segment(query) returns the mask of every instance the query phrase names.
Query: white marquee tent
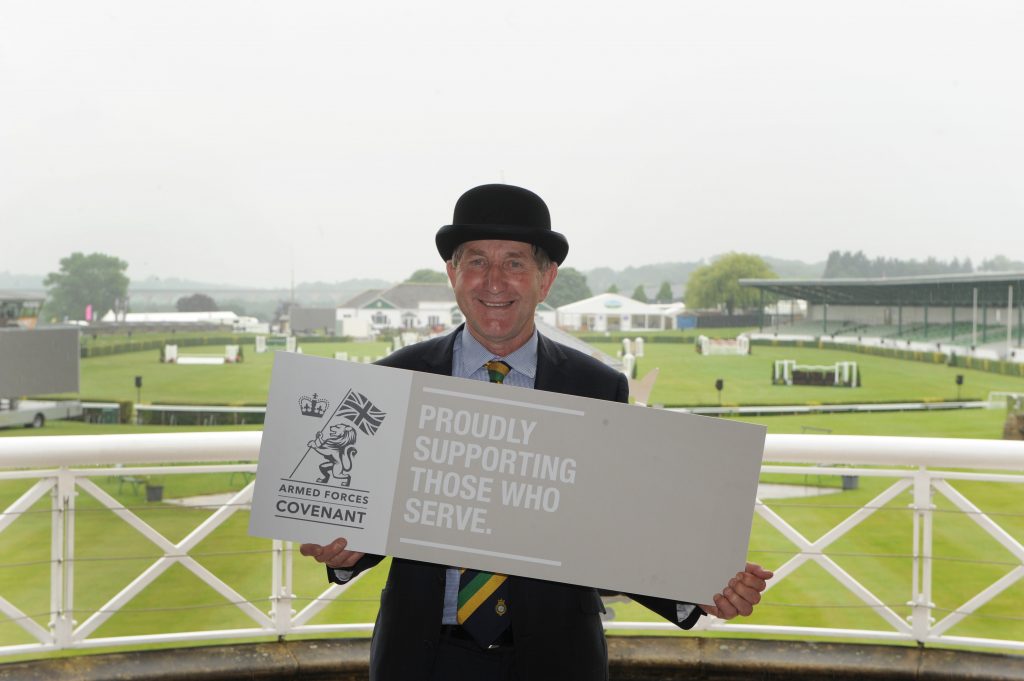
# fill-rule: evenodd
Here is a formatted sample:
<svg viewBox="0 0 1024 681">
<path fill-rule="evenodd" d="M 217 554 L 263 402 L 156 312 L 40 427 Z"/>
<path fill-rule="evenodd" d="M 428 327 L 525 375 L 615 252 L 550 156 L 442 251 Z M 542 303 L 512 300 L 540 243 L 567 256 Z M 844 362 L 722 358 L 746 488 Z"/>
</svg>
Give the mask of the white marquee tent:
<svg viewBox="0 0 1024 681">
<path fill-rule="evenodd" d="M 599 332 L 662 329 L 672 329 L 675 325 L 675 316 L 679 311 L 668 311 L 664 305 L 653 305 L 640 302 L 619 294 L 611 293 L 605 293 L 565 305 L 557 308 L 557 326 L 569 330 L 586 330 Z"/>
</svg>

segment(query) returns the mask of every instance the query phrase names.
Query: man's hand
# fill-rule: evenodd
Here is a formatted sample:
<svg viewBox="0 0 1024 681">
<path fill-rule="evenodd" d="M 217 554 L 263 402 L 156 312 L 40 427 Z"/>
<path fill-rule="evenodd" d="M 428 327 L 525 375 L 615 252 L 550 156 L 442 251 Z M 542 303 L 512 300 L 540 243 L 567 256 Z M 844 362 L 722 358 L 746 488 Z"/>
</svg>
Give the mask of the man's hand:
<svg viewBox="0 0 1024 681">
<path fill-rule="evenodd" d="M 300 553 L 304 556 L 308 556 L 332 568 L 351 568 L 366 554 L 347 550 L 347 539 L 339 538 L 325 546 L 308 543 L 300 545 Z"/>
<path fill-rule="evenodd" d="M 761 599 L 761 593 L 767 588 L 766 580 L 772 578 L 774 572 L 763 569 L 759 564 L 747 563 L 744 571 L 736 574 L 722 591 L 713 597 L 715 605 L 699 605 L 704 611 L 721 619 L 728 620 L 740 615 L 749 616 Z"/>
</svg>

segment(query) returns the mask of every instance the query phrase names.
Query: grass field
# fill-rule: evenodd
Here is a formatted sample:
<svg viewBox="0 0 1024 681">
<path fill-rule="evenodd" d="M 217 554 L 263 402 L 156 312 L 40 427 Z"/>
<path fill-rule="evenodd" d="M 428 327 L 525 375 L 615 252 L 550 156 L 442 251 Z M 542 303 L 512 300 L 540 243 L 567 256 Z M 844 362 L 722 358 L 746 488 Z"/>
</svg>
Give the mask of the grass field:
<svg viewBox="0 0 1024 681">
<path fill-rule="evenodd" d="M 182 331 L 171 334 L 166 331 L 133 332 L 130 336 L 126 333 L 93 335 L 88 328 L 84 328 L 80 336 L 80 346 L 87 349 L 98 348 L 104 348 L 123 345 L 127 343 L 144 343 L 149 342 L 172 343 L 186 343 L 192 341 L 200 341 L 211 338 L 219 338 L 236 336 L 230 331 Z M 248 338 L 251 345 L 253 334 L 242 334 L 241 337 Z"/>
<path fill-rule="evenodd" d="M 801 404 L 948 400 L 956 398 L 955 375 L 964 374 L 963 399 L 981 399 L 994 390 L 1024 391 L 1024 379 L 923 363 L 828 350 L 758 347 L 747 357 L 699 356 L 690 344 L 648 343 L 639 374 L 657 366 L 662 370 L 651 402 L 686 405 L 718 405 L 715 379 L 725 379 L 724 404 Z M 82 362 L 82 398 L 102 400 L 135 400 L 134 375 L 144 375 L 144 403 L 265 404 L 273 352 L 258 356 L 249 346 L 243 364 L 216 366 L 161 365 L 157 350 L 87 359 Z M 76 618 L 80 622 L 159 555 L 159 550 L 87 495 L 79 493 L 75 543 L 78 563 L 75 575 Z M 831 555 L 857 579 L 883 597 L 902 616 L 909 615 L 911 514 L 904 494 L 832 547 Z M 249 621 L 182 567 L 174 567 L 100 628 L 98 635 L 138 634 L 175 629 L 246 627 Z M 935 548 L 936 605 L 941 609 L 955 609 L 968 597 L 1012 569 L 1016 559 L 946 501 L 936 495 Z M 808 430 L 847 434 L 999 438 L 1005 411 L 973 409 L 952 411 L 750 417 L 743 420 L 767 425 L 770 433 L 800 433 Z M 857 628 L 883 626 L 881 619 L 817 566 L 809 563 L 771 592 L 750 622 Z M 0 595 L 29 613 L 45 628 L 49 600 L 50 514 L 48 497 L 0 533 Z M 237 513 L 194 553 L 199 562 L 266 611 L 270 582 L 269 542 L 248 537 L 245 511 Z M 816 538 L 885 488 L 891 480 L 861 477 L 859 488 L 821 497 L 772 501 L 768 505 L 809 538 Z M 769 377 L 774 359 L 793 359 L 806 364 L 830 364 L 846 358 L 859 361 L 864 385 L 858 389 L 771 386 Z M 165 503 L 148 503 L 141 492 L 113 477 L 97 479 L 98 484 L 174 541 L 178 541 L 210 513 Z M 1019 583 L 949 633 L 1024 639 L 1024 585 Z M 999 522 L 1018 542 L 1024 540 L 1019 486 L 958 482 L 956 486 Z M 313 622 L 372 622 L 386 569 L 377 568 Z M 165 496 L 173 498 L 238 490 L 245 482 L 241 475 L 164 475 Z M 209 429 L 52 422 L 44 430 L 0 430 L 0 437 L 198 430 Z M 759 518 L 755 518 L 749 558 L 776 568 L 794 555 L 791 544 Z M 296 560 L 295 577 L 296 611 L 325 588 L 323 569 L 312 561 Z M 385 344 L 315 344 L 304 347 L 306 353 L 332 357 L 335 350 L 372 358 L 385 353 Z M 637 604 L 613 602 L 617 620 L 658 620 Z M 0 510 L 31 485 L 23 481 L 0 481 Z M 30 643 L 30 638 L 12 623 L 0 621 L 0 643 Z M 672 530 L 651 524 L 651 538 Z M 606 342 L 600 348 L 614 355 L 620 345 Z M 213 348 L 193 348 L 186 351 L 212 354 Z M 252 426 L 218 430 L 260 429 Z"/>
<path fill-rule="evenodd" d="M 656 367 L 661 371 L 651 397 L 652 403 L 670 406 L 718 405 L 719 396 L 714 387 L 716 379 L 724 379 L 723 405 L 860 403 L 865 402 L 943 401 L 957 399 L 956 375 L 965 375 L 960 397 L 964 399 L 983 399 L 992 391 L 1024 391 L 1024 379 L 974 370 L 832 350 L 755 346 L 752 356 L 698 356 L 692 344 L 668 343 L 648 343 L 639 364 L 639 376 Z M 160 364 L 156 350 L 84 359 L 81 365 L 81 398 L 87 400 L 109 401 L 136 400 L 135 376 L 143 376 L 142 402 L 147 403 L 246 405 L 265 405 L 274 352 L 256 354 L 252 346 L 245 346 L 245 362 L 228 365 L 188 365 Z M 841 360 L 857 360 L 862 378 L 861 388 L 847 388 L 771 385 L 771 373 L 775 359 L 796 359 L 800 364 L 829 365 Z M 374 358 L 386 354 L 386 343 L 310 343 L 303 347 L 305 354 L 332 357 L 336 351 L 348 352 L 350 356 Z M 190 354 L 219 354 L 217 346 L 184 349 Z M 612 356 L 622 347 L 612 342 L 594 344 Z"/>
<path fill-rule="evenodd" d="M 749 417 L 728 417 L 767 426 L 769 433 L 792 434 L 828 431 L 832 434 L 857 435 L 886 435 L 916 437 L 956 437 L 986 439 L 998 439 L 1001 435 L 1006 411 L 999 409 L 960 409 L 947 411 L 866 413 L 818 414 Z M 132 433 L 191 432 L 210 432 L 216 430 L 261 430 L 263 425 L 215 426 L 143 426 L 131 424 L 93 424 L 74 421 L 51 421 L 42 429 L 20 428 L 0 429 L 0 437 L 121 434 Z"/>
<path fill-rule="evenodd" d="M 77 496 L 75 600 L 79 623 L 159 556 L 158 549 L 82 492 Z M 838 563 L 903 616 L 909 614 L 911 513 L 904 493 L 829 550 Z M 185 569 L 176 565 L 101 627 L 96 635 L 125 635 L 164 631 L 247 626 L 247 619 Z M 942 609 L 953 610 L 975 593 L 1013 568 L 1015 558 L 941 498 L 936 496 L 935 547 L 936 605 Z M 809 563 L 771 592 L 751 622 L 859 628 L 882 626 L 881 620 L 817 566 Z M 44 498 L 0 535 L 0 593 L 45 626 L 49 587 L 49 498 Z M 247 514 L 242 510 L 200 545 L 192 556 L 262 610 L 267 610 L 270 579 L 269 542 L 247 536 Z M 809 538 L 816 538 L 885 488 L 888 479 L 861 478 L 859 488 L 823 497 L 770 501 L 768 505 Z M 148 503 L 142 490 L 134 490 L 114 477 L 96 479 L 100 486 L 173 541 L 179 541 L 209 514 L 208 510 L 186 509 L 166 503 Z M 1018 616 L 1024 593 L 1019 583 L 982 611 L 956 627 L 952 634 L 1024 639 L 1024 620 Z M 998 520 L 1013 537 L 1024 541 L 1024 516 L 1020 513 L 1019 486 L 957 482 L 956 487 Z M 372 622 L 386 569 L 378 568 L 318 617 L 315 622 Z M 165 475 L 161 480 L 169 498 L 233 491 L 245 484 L 244 476 L 222 473 L 206 475 Z M 794 555 L 794 546 L 759 518 L 755 518 L 749 558 L 774 569 Z M 300 609 L 325 588 L 323 569 L 312 561 L 297 559 L 295 566 L 296 609 Z M 612 603 L 618 620 L 658 621 L 657 617 L 634 603 Z M 6 506 L 30 485 L 23 481 L 0 481 L 0 506 Z M 11 623 L 0 623 L 0 640 L 6 644 L 31 642 L 27 635 Z M 668 530 L 651 523 L 652 537 Z"/>
<path fill-rule="evenodd" d="M 644 357 L 638 360 L 638 377 L 656 367 L 660 372 L 651 397 L 651 403 L 669 406 L 717 405 L 719 397 L 715 387 L 716 379 L 723 379 L 722 403 L 727 405 L 814 404 L 922 401 L 949 401 L 957 398 L 956 375 L 964 374 L 964 383 L 960 391 L 962 399 L 985 399 L 990 391 L 1024 391 L 1024 378 L 914 361 L 886 358 L 828 349 L 754 346 L 752 354 L 744 356 L 705 356 L 697 354 L 692 345 L 647 343 Z M 836 361 L 856 360 L 862 378 L 862 387 L 856 388 L 801 386 L 774 386 L 771 381 L 774 360 L 792 359 L 803 365 L 833 365 Z M 598 343 L 594 346 L 613 356 L 621 347 L 613 343 Z"/>
<path fill-rule="evenodd" d="M 142 401 L 147 403 L 244 405 L 264 405 L 266 401 L 274 352 L 257 354 L 253 345 L 244 346 L 244 361 L 236 364 L 214 365 L 181 365 L 160 363 L 158 350 L 120 354 L 84 359 L 81 363 L 80 397 L 84 400 L 111 401 L 136 400 L 135 375 L 143 376 Z M 376 358 L 387 353 L 388 343 L 354 343 L 311 343 L 301 346 L 305 355 L 333 357 L 335 352 L 347 352 L 352 356 Z M 217 346 L 180 349 L 180 354 L 211 355 L 223 356 L 223 348 Z"/>
<path fill-rule="evenodd" d="M 80 623 L 161 554 L 159 549 L 85 493 L 77 496 L 75 591 L 76 618 Z M 185 568 L 174 566 L 96 632 L 98 636 L 248 626 L 252 623 Z M 49 498 L 44 498 L 0 535 L 0 593 L 45 627 L 49 603 L 50 521 Z M 190 554 L 265 612 L 269 607 L 270 575 L 270 542 L 247 536 L 248 514 L 240 511 Z M 97 484 L 172 541 L 179 541 L 208 515 L 210 510 L 182 508 L 168 503 L 146 503 L 144 493 L 113 477 L 96 479 Z M 342 600 L 329 606 L 317 621 L 373 621 L 380 587 L 378 579 L 356 585 Z M 161 480 L 169 497 L 182 497 L 238 490 L 246 481 L 243 476 L 225 473 L 206 475 L 166 475 Z M 299 560 L 295 568 L 295 592 L 303 607 L 326 587 L 323 568 L 312 561 Z M 6 644 L 28 643 L 32 639 L 12 623 L 0 621 L 0 642 Z M 28 487 L 24 482 L 0 481 L 0 506 L 5 507 Z"/>
<path fill-rule="evenodd" d="M 877 435 L 892 436 L 997 439 L 1001 437 L 1006 414 L 1003 409 L 961 409 L 937 412 L 902 412 L 793 415 L 736 418 L 743 421 L 767 426 L 769 433 L 783 434 L 820 433 L 824 431 L 837 435 Z"/>
</svg>

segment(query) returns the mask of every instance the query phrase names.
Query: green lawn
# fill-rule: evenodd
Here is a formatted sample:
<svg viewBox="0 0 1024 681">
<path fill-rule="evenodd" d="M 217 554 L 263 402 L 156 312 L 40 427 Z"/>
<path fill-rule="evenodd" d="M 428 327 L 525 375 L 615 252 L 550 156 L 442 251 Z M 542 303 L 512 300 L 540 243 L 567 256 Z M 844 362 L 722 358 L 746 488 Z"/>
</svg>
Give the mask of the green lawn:
<svg viewBox="0 0 1024 681">
<path fill-rule="evenodd" d="M 80 623 L 160 556 L 159 548 L 103 507 L 89 494 L 81 490 L 76 499 L 75 550 L 75 619 Z M 173 566 L 99 629 L 95 636 L 111 636 L 215 628 L 249 627 L 253 622 L 182 566 Z M 0 594 L 46 627 L 49 604 L 50 502 L 48 495 L 0 534 Z M 271 568 L 269 541 L 247 536 L 248 513 L 240 510 L 193 551 L 191 555 L 265 612 L 269 607 Z M 121 482 L 117 477 L 99 477 L 94 481 L 169 539 L 178 542 L 210 514 L 211 510 L 182 508 L 168 503 L 148 503 L 143 490 Z M 376 611 L 382 570 L 376 576 L 353 587 L 342 599 L 328 607 L 314 622 L 372 621 Z M 205 475 L 162 475 L 166 497 L 174 498 L 239 490 L 247 480 L 240 474 L 221 473 Z M 293 584 L 299 610 L 327 588 L 323 568 L 311 560 L 296 560 Z M 12 623 L 0 620 L 0 641 L 4 644 L 31 643 L 31 637 Z M 31 485 L 21 481 L 0 481 L 0 507 L 5 507 Z"/>
<path fill-rule="evenodd" d="M 961 399 L 985 399 L 990 391 L 1024 391 L 1024 379 L 980 371 L 833 350 L 755 346 L 750 356 L 703 356 L 696 353 L 692 344 L 647 342 L 644 357 L 639 360 L 639 376 L 656 367 L 661 370 L 650 401 L 669 406 L 714 406 L 720 401 L 714 386 L 716 379 L 723 378 L 722 404 L 810 404 L 955 400 L 957 396 L 956 375 L 965 376 Z M 81 399 L 101 401 L 136 400 L 135 376 L 143 376 L 142 402 L 233 405 L 265 405 L 274 352 L 256 354 L 252 345 L 245 347 L 245 362 L 228 365 L 188 365 L 160 364 L 157 350 L 83 359 L 81 365 Z M 841 360 L 857 360 L 862 378 L 861 388 L 778 386 L 770 384 L 774 360 L 792 358 L 803 364 L 830 365 Z M 337 350 L 349 353 L 350 357 L 375 358 L 387 353 L 387 343 L 350 342 L 346 343 L 308 343 L 302 348 L 306 354 L 332 357 Z M 181 349 L 186 354 L 219 354 L 219 346 Z M 613 355 L 622 347 L 616 342 L 595 343 L 599 349 Z"/>
<path fill-rule="evenodd" d="M 230 331 L 188 331 L 176 332 L 172 334 L 166 331 L 159 331 L 107 334 L 94 334 L 87 328 L 82 330 L 80 337 L 80 346 L 89 349 L 102 349 L 114 346 L 120 346 L 130 343 L 139 343 L 156 342 L 178 344 L 194 341 L 202 342 L 211 338 L 225 338 L 238 337 L 247 339 L 251 345 L 254 334 L 235 335 Z"/>
<path fill-rule="evenodd" d="M 244 405 L 264 405 L 266 401 L 274 352 L 257 354 L 253 345 L 244 346 L 244 361 L 236 364 L 214 365 L 183 365 L 159 363 L 159 350 L 110 355 L 82 360 L 80 394 L 83 400 L 108 401 L 136 401 L 135 376 L 143 376 L 142 403 Z M 335 352 L 348 352 L 351 357 L 378 357 L 387 353 L 388 343 L 318 343 L 300 345 L 304 354 L 332 358 Z M 218 346 L 203 346 L 192 348 L 181 348 L 178 354 L 222 355 L 223 349 Z"/>
<path fill-rule="evenodd" d="M 1024 379 L 923 363 L 828 350 L 756 347 L 750 357 L 699 356 L 691 344 L 648 343 L 639 367 L 641 375 L 654 366 L 662 370 L 651 402 L 667 404 L 718 405 L 715 378 L 725 379 L 725 404 L 792 404 L 948 400 L 956 397 L 955 375 L 964 373 L 963 399 L 981 399 L 994 390 L 1024 391 Z M 257 355 L 249 345 L 242 365 L 182 366 L 159 364 L 157 350 L 82 360 L 82 398 L 102 400 L 135 400 L 134 375 L 144 375 L 143 402 L 212 404 L 264 404 L 273 353 Z M 82 492 L 77 496 L 75 600 L 79 623 L 155 559 L 157 548 Z M 832 547 L 833 557 L 857 579 L 877 593 L 902 616 L 909 614 L 911 517 L 905 493 Z M 249 621 L 186 570 L 176 565 L 101 627 L 97 635 L 142 634 L 173 629 L 246 627 Z M 750 417 L 743 420 L 766 425 L 772 434 L 823 430 L 841 434 L 999 438 L 1005 411 L 972 409 L 950 411 Z M 946 501 L 936 495 L 935 545 L 937 589 L 933 599 L 939 608 L 951 609 L 1011 569 L 1014 558 Z M 771 591 L 751 622 L 858 628 L 883 626 L 880 619 L 816 565 L 808 564 Z M 47 496 L 0 534 L 0 595 L 30 614 L 45 628 L 49 599 L 49 500 Z M 247 514 L 241 510 L 195 552 L 197 560 L 265 611 L 269 608 L 270 573 L 269 542 L 247 536 Z M 861 477 L 859 488 L 821 497 L 770 501 L 768 505 L 812 540 L 885 488 L 892 480 Z M 770 375 L 773 359 L 791 359 L 810 364 L 829 364 L 842 359 L 858 360 L 864 379 L 859 389 L 771 386 Z M 145 501 L 144 493 L 112 477 L 95 481 L 174 541 L 179 541 L 210 512 Z M 1024 588 L 1019 582 L 979 613 L 953 628 L 952 634 L 1024 639 L 1024 623 L 1019 614 Z M 1024 540 L 1019 485 L 956 483 L 984 511 L 998 514 L 999 523 L 1018 541 Z M 378 567 L 313 622 L 372 622 L 386 570 Z M 243 475 L 163 475 L 166 497 L 173 498 L 237 490 L 244 484 Z M 44 430 L 0 430 L 0 437 L 198 430 L 207 429 L 52 422 Z M 757 516 L 753 526 L 750 559 L 776 568 L 794 554 L 791 544 Z M 325 588 L 323 569 L 311 560 L 296 560 L 294 577 L 298 611 Z M 332 357 L 335 350 L 372 358 L 385 353 L 385 343 L 310 344 L 303 348 L 306 353 Z M 618 620 L 658 620 L 634 603 L 613 603 Z M 32 485 L 25 481 L 0 481 L 0 510 Z M 31 639 L 14 624 L 0 620 L 0 643 L 28 643 Z M 652 537 L 672 532 L 660 522 L 648 529 Z M 601 349 L 614 354 L 620 345 L 603 342 Z M 814 484 L 837 484 L 837 479 L 814 479 Z M 252 426 L 218 430 L 260 429 Z M 193 348 L 198 355 L 212 348 Z"/>
<path fill-rule="evenodd" d="M 84 493 L 77 496 L 75 600 L 76 620 L 83 621 L 157 557 L 158 549 Z M 830 556 L 902 616 L 909 614 L 911 513 L 909 493 L 904 493 L 830 548 Z M 98 630 L 99 637 L 166 631 L 249 626 L 246 618 L 181 566 L 174 566 Z M 939 608 L 955 609 L 972 595 L 1012 569 L 1015 558 L 939 496 L 934 497 L 939 510 L 935 522 L 936 588 L 933 599 Z M 855 628 L 883 627 L 880 619 L 816 565 L 808 563 L 771 592 L 750 622 Z M 0 594 L 45 625 L 48 606 L 50 504 L 48 496 L 0 535 Z M 270 542 L 247 536 L 247 513 L 240 511 L 193 552 L 194 558 L 263 610 L 269 608 Z M 768 505 L 812 540 L 884 489 L 891 480 L 861 477 L 859 488 L 823 497 L 769 501 Z M 143 492 L 121 484 L 116 477 L 100 477 L 97 483 L 170 539 L 177 542 L 208 515 L 209 511 L 180 508 L 167 503 L 147 503 Z M 1018 616 L 1024 593 L 1019 583 L 980 613 L 954 628 L 951 634 L 1024 639 L 1024 624 Z M 1019 541 L 1024 540 L 1024 518 L 1019 513 L 1019 486 L 972 483 L 955 484 L 986 512 L 999 514 L 1000 524 Z M 318 622 L 372 622 L 386 569 L 379 567 L 313 621 Z M 164 475 L 165 494 L 170 498 L 237 490 L 245 483 L 241 475 Z M 749 558 L 775 569 L 795 554 L 791 543 L 757 516 L 753 529 Z M 311 560 L 296 559 L 294 580 L 298 611 L 325 588 L 323 569 Z M 613 603 L 617 620 L 659 621 L 657 617 L 634 603 Z M 22 481 L 0 481 L 0 505 L 5 506 L 30 485 Z M 27 635 L 11 623 L 0 623 L 0 640 L 7 644 L 31 642 Z M 649 529 L 652 534 L 672 531 L 658 522 Z"/>
<path fill-rule="evenodd" d="M 659 375 L 651 396 L 651 403 L 669 406 L 717 406 L 719 397 L 715 387 L 716 379 L 723 379 L 722 403 L 728 405 L 813 404 L 924 401 L 949 401 L 957 398 L 956 375 L 964 375 L 961 399 L 985 399 L 990 391 L 1024 391 L 1024 378 L 914 361 L 887 358 L 829 349 L 753 346 L 753 354 L 744 356 L 698 355 L 691 344 L 646 343 L 644 357 L 638 360 L 638 376 L 642 377 L 653 368 L 659 368 Z M 771 385 L 774 360 L 792 359 L 801 364 L 830 365 L 843 360 L 857 361 L 863 385 L 858 388 Z M 598 343 L 594 346 L 613 356 L 622 347 L 614 343 Z"/>
<path fill-rule="evenodd" d="M 736 419 L 766 426 L 769 433 L 794 434 L 826 432 L 837 435 L 863 435 L 995 439 L 1001 438 L 1006 412 L 1002 409 L 958 409 L 941 411 L 919 412 L 850 413 L 744 417 Z"/>
<path fill-rule="evenodd" d="M 909 492 L 903 493 L 826 550 L 840 566 L 877 595 L 901 617 L 911 615 L 907 603 L 911 593 L 911 560 L 909 556 L 912 530 Z M 938 510 L 934 523 L 934 601 L 937 621 L 1020 564 L 1017 559 L 938 494 L 933 498 Z M 809 561 L 767 593 L 764 602 L 747 622 L 752 623 L 860 629 L 889 627 L 885 621 L 818 565 Z M 807 537 L 814 540 L 888 486 L 890 479 L 861 478 L 859 489 L 816 498 L 768 501 L 768 505 Z M 1018 582 L 976 613 L 950 629 L 950 635 L 1024 640 L 1024 620 L 1020 616 L 1020 606 L 1024 601 L 1024 584 Z M 1018 541 L 1024 540 L 1024 517 L 1019 512 L 1020 486 L 956 482 L 954 486 L 988 513 L 999 513 L 998 522 Z M 792 544 L 758 516 L 754 520 L 749 559 L 775 569 L 795 555 Z M 634 602 L 614 605 L 618 620 L 659 621 Z"/>
<path fill-rule="evenodd" d="M 196 432 L 262 430 L 262 424 L 251 425 L 189 426 L 171 426 L 123 424 L 95 424 L 76 421 L 55 421 L 47 421 L 44 428 L 39 429 L 25 428 L 14 428 L 0 429 L 0 437 L 24 437 L 76 435 L 131 434 L 143 433 L 147 434 L 177 432 Z"/>
<path fill-rule="evenodd" d="M 954 437 L 988 439 L 1000 439 L 1006 414 L 1003 409 L 958 409 L 944 411 L 819 414 L 743 417 L 729 417 L 738 420 L 765 425 L 770 433 L 789 434 L 816 433 L 828 430 L 831 434 L 860 435 L 887 435 L 917 437 Z M 131 424 L 93 424 L 74 421 L 51 421 L 42 429 L 20 428 L 0 429 L 0 437 L 119 434 L 132 433 L 194 432 L 261 430 L 263 425 L 177 426 L 143 426 Z"/>
</svg>

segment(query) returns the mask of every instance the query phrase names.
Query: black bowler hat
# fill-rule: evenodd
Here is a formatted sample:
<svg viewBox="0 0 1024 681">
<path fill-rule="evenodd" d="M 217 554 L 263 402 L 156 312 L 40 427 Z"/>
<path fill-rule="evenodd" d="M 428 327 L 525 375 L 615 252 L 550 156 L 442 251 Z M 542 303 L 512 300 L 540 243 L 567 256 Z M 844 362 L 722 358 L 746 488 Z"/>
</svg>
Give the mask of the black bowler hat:
<svg viewBox="0 0 1024 681">
<path fill-rule="evenodd" d="M 436 233 L 435 242 L 442 259 L 448 261 L 459 244 L 476 240 L 507 240 L 529 243 L 541 247 L 553 261 L 560 265 L 568 253 L 568 241 L 563 235 L 552 230 L 548 208 L 540 197 L 527 189 L 505 184 L 490 184 L 476 187 L 465 192 L 459 199 L 454 209 L 453 224 L 444 226 Z"/>
</svg>

